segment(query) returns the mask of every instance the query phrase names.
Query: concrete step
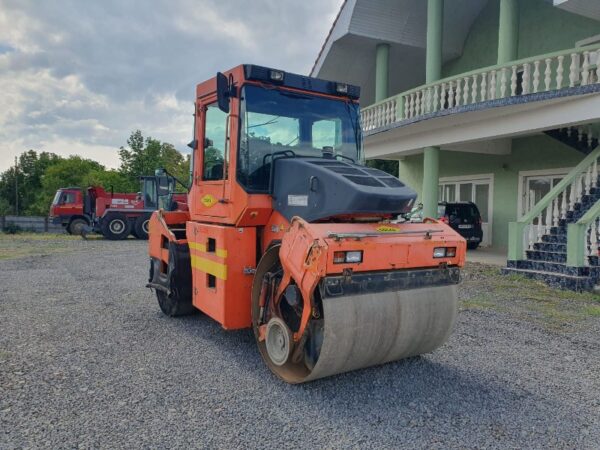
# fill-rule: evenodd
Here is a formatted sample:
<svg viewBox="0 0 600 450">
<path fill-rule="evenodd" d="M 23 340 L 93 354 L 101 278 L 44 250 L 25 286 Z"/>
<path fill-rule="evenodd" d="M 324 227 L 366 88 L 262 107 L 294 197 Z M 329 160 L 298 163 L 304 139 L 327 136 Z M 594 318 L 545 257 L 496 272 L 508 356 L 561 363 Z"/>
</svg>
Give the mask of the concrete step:
<svg viewBox="0 0 600 450">
<path fill-rule="evenodd" d="M 547 235 L 542 236 L 542 242 L 551 243 L 557 243 L 566 244 L 567 241 L 566 234 L 562 235 L 557 235 L 545 234 Z"/>
<path fill-rule="evenodd" d="M 574 276 L 541 271 L 513 268 L 508 267 L 502 269 L 502 274 L 511 275 L 511 274 L 524 276 L 528 278 L 544 282 L 551 287 L 560 289 L 571 290 L 580 292 L 585 291 L 592 291 L 596 283 L 595 279 L 591 277 L 581 276 Z"/>
<path fill-rule="evenodd" d="M 567 226 L 565 225 L 566 226 L 551 227 L 550 232 L 551 235 L 566 235 L 567 231 Z"/>
<path fill-rule="evenodd" d="M 552 252 L 533 250 L 527 250 L 526 255 L 528 260 L 539 261 L 551 262 L 558 263 L 562 263 L 562 264 L 566 263 L 566 252 Z"/>
<path fill-rule="evenodd" d="M 534 243 L 533 248 L 533 250 L 548 252 L 551 252 L 566 253 L 566 244 L 550 243 L 541 242 L 539 243 Z"/>
<path fill-rule="evenodd" d="M 544 261 L 526 260 L 522 260 L 518 261 L 507 261 L 507 267 L 535 271 L 560 274 L 583 277 L 591 277 L 598 280 L 600 273 L 600 268 L 596 267 L 572 267 L 562 263 Z"/>
</svg>

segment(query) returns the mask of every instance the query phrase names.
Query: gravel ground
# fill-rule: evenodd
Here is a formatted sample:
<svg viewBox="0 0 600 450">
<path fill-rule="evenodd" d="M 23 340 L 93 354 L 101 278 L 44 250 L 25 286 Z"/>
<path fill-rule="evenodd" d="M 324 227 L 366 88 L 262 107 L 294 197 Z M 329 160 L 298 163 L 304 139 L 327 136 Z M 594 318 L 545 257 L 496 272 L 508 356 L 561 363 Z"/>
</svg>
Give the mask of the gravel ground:
<svg viewBox="0 0 600 450">
<path fill-rule="evenodd" d="M 449 342 L 432 354 L 293 387 L 275 379 L 262 362 L 249 331 L 227 332 L 203 315 L 171 320 L 160 313 L 153 294 L 145 288 L 147 261 L 144 242 L 76 241 L 59 253 L 0 260 L 0 448 L 43 447 L 51 448 L 180 447 L 237 448 L 275 447 L 344 448 L 370 447 L 463 448 L 499 447 L 528 448 L 598 448 L 600 440 L 600 322 L 597 298 L 550 291 L 536 284 L 498 276 L 497 270 L 477 265 L 468 266 L 461 289 L 462 305 L 457 327 Z"/>
</svg>

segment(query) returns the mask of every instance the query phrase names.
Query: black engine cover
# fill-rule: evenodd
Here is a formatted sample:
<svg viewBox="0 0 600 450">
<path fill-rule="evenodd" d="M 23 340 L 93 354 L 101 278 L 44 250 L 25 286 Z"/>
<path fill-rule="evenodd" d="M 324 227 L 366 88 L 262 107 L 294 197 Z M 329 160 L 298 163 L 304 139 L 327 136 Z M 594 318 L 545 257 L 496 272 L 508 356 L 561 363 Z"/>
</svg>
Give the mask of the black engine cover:
<svg viewBox="0 0 600 450">
<path fill-rule="evenodd" d="M 310 222 L 348 214 L 400 214 L 408 211 L 418 194 L 399 180 L 383 171 L 333 159 L 321 158 L 294 158 L 276 158 L 274 164 L 272 193 L 273 197 L 273 208 L 279 212 L 288 220 L 297 215 Z"/>
</svg>

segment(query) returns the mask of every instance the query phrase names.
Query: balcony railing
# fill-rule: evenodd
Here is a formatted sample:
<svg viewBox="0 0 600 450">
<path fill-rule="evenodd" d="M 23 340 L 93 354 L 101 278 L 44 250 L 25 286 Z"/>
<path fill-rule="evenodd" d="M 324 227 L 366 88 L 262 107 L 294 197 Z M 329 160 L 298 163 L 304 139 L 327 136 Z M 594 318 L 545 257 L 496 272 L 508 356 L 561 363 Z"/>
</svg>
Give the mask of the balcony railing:
<svg viewBox="0 0 600 450">
<path fill-rule="evenodd" d="M 600 76 L 600 45 L 592 45 L 510 62 L 504 65 L 491 66 L 440 80 L 388 98 L 363 109 L 361 113 L 363 131 L 368 132 L 400 121 L 417 119 L 429 114 L 487 101 L 557 90 L 569 87 L 581 86 L 598 83 Z"/>
</svg>

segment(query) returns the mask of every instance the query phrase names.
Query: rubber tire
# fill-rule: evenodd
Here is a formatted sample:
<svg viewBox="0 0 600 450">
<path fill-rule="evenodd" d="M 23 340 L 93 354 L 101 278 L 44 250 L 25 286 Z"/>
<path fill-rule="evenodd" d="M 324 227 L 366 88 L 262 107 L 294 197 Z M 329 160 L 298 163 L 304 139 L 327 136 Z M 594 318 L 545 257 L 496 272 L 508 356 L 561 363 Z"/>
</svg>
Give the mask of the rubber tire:
<svg viewBox="0 0 600 450">
<path fill-rule="evenodd" d="M 72 235 L 81 235 L 81 234 L 83 227 L 87 226 L 88 222 L 84 219 L 80 218 L 77 218 L 72 220 L 69 224 L 67 228 L 67 232 Z M 76 229 L 79 228 L 79 230 Z"/>
<path fill-rule="evenodd" d="M 148 238 L 148 233 L 147 229 L 148 228 L 144 229 L 144 223 L 148 223 L 146 225 L 147 228 L 151 216 L 149 214 L 145 214 L 140 216 L 136 218 L 133 228 L 132 234 L 138 239 L 147 240 Z"/>
<path fill-rule="evenodd" d="M 120 213 L 108 213 L 102 220 L 101 227 L 101 231 L 103 235 L 106 239 L 113 240 L 122 240 L 127 238 L 131 231 L 132 226 L 129 220 L 124 214 Z M 116 233 L 111 230 L 111 224 L 117 221 L 123 222 L 124 226 L 120 233 Z"/>
<path fill-rule="evenodd" d="M 174 296 L 175 295 L 168 296 L 166 292 L 160 290 L 156 290 L 156 294 L 160 309 L 166 315 L 170 317 L 175 317 L 189 315 L 196 313 L 198 311 L 191 302 L 189 303 L 184 302 Z"/>
<path fill-rule="evenodd" d="M 480 243 L 479 242 L 473 243 L 469 242 L 468 244 L 467 242 L 467 248 L 470 250 L 475 250 L 479 247 Z"/>
</svg>

